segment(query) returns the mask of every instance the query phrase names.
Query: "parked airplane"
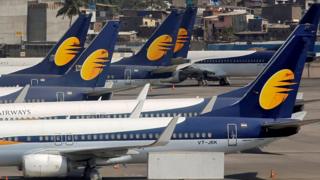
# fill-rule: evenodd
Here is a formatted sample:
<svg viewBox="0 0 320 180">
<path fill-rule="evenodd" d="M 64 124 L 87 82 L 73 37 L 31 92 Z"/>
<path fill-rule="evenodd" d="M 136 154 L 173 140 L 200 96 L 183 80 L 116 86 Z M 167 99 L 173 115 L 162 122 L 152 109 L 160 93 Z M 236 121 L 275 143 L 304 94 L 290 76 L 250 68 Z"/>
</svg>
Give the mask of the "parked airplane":
<svg viewBox="0 0 320 180">
<path fill-rule="evenodd" d="M 196 14 L 196 8 L 188 7 L 189 14 L 183 20 L 182 24 L 184 23 L 180 29 L 178 37 L 182 37 L 181 43 L 176 43 L 176 47 L 180 47 L 181 51 L 174 54 L 174 60 L 188 59 L 190 62 L 190 66 L 183 66 L 174 70 L 173 76 L 165 80 L 161 82 L 178 83 L 188 78 L 195 78 L 199 84 L 205 85 L 207 80 L 218 81 L 220 85 L 230 85 L 226 77 L 235 76 L 254 76 L 258 75 L 273 55 L 275 51 L 257 51 L 253 50 L 239 51 L 188 51 L 193 27 Z M 320 13 L 318 4 L 309 9 L 309 10 L 302 19 L 300 23 L 307 21 L 318 25 L 318 22 L 315 22 Z M 316 56 L 313 48 L 309 53 L 307 61 L 309 62 L 314 60 Z"/>
<path fill-rule="evenodd" d="M 84 101 L 53 102 L 16 103 L 0 104 L 0 120 L 20 120 L 43 119 L 63 119 L 100 118 L 122 118 L 129 117 L 131 113 L 135 111 L 141 100 L 144 100 L 143 105 L 141 108 L 141 115 L 138 117 L 173 117 L 178 115 L 182 117 L 194 117 L 215 109 L 215 103 L 217 99 L 217 95 L 210 98 L 184 98 L 162 99 L 146 99 L 149 85 L 148 83 L 141 91 L 137 99 L 127 100 L 114 100 Z M 297 97 L 296 104 L 295 103 L 294 113 L 302 111 L 305 101 L 301 98 Z M 19 95 L 16 102 L 23 102 L 24 95 Z M 230 104 L 231 98 L 226 98 L 226 103 Z M 233 97 L 232 101 L 234 102 L 240 98 Z M 221 101 L 221 95 L 219 101 Z"/>
<path fill-rule="evenodd" d="M 0 84 L 4 86 L 7 85 L 17 85 L 24 86 L 31 83 L 31 85 L 28 89 L 25 99 L 27 102 L 42 101 L 52 101 L 75 100 L 85 100 L 97 96 L 102 96 L 106 93 L 110 93 L 110 90 L 105 89 L 105 77 L 108 72 L 106 70 L 110 64 L 110 62 L 113 52 L 119 28 L 119 22 L 113 21 L 109 21 L 103 29 L 86 49 L 82 52 L 77 61 L 64 75 L 26 74 L 17 74 L 3 75 L 0 79 Z M 0 100 L 3 102 L 13 102 L 22 91 L 22 87 L 11 87 L 7 88 L 0 88 L 1 94 Z M 64 59 L 66 63 L 70 59 Z"/>
<path fill-rule="evenodd" d="M 133 163 L 146 162 L 148 152 L 158 151 L 216 151 L 230 153 L 265 145 L 277 139 L 298 133 L 301 126 L 313 123 L 320 122 L 320 120 L 302 120 L 305 115 L 305 111 L 292 115 L 294 105 L 300 82 L 302 73 L 309 48 L 314 42 L 316 27 L 311 24 L 300 24 L 276 53 L 266 67 L 260 74 L 257 79 L 247 86 L 247 91 L 239 101 L 230 105 L 210 111 L 198 117 L 184 118 L 175 117 L 171 118 L 121 118 L 115 119 L 47 120 L 1 121 L 0 126 L 2 130 L 0 134 L 1 139 L 0 148 L 0 166 L 20 166 L 26 177 L 47 177 L 66 176 L 72 168 L 85 167 L 84 174 L 88 179 L 101 179 L 95 167 L 118 163 Z"/>
<path fill-rule="evenodd" d="M 213 81 L 219 81 L 219 85 L 230 85 L 226 77 L 239 76 L 255 76 L 259 74 L 273 55 L 275 51 L 188 51 L 184 52 L 189 54 L 187 55 L 182 53 L 182 57 L 186 57 L 192 61 L 192 65 L 182 69 L 175 72 L 175 76 L 172 77 L 172 82 L 180 82 L 184 80 L 188 77 L 194 78 L 198 80 L 199 84 L 206 85 L 206 80 Z M 300 24 L 303 24 L 307 22 L 314 24 L 318 27 L 318 22 L 317 20 L 320 15 L 320 4 L 316 4 L 311 7 L 301 19 Z M 308 62 L 315 60 L 316 54 L 313 47 L 308 55 Z M 191 36 L 192 31 L 188 31 L 189 36 Z M 189 43 L 190 39 L 186 38 Z"/>
<path fill-rule="evenodd" d="M 88 15 L 80 14 L 76 21 L 72 25 L 68 30 L 57 43 L 48 53 L 46 57 L 42 58 L 0 58 L 0 75 L 9 74 L 44 74 L 63 75 L 75 62 L 83 50 L 86 39 L 87 34 L 90 24 L 91 14 Z"/>
</svg>

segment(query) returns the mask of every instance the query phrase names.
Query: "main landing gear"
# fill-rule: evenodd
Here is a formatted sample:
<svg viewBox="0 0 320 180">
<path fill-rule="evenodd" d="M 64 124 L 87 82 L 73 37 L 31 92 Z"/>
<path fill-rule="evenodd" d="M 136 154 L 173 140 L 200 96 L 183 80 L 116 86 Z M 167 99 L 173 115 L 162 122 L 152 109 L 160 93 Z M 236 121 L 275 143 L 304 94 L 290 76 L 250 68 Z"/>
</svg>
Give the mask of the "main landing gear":
<svg viewBox="0 0 320 180">
<path fill-rule="evenodd" d="M 219 81 L 219 85 L 222 86 L 229 86 L 230 84 L 229 80 L 225 77 L 223 79 L 222 77 Z"/>
<path fill-rule="evenodd" d="M 84 171 L 84 179 L 87 180 L 102 180 L 102 177 L 99 172 L 96 168 L 97 167 L 86 167 Z"/>
</svg>

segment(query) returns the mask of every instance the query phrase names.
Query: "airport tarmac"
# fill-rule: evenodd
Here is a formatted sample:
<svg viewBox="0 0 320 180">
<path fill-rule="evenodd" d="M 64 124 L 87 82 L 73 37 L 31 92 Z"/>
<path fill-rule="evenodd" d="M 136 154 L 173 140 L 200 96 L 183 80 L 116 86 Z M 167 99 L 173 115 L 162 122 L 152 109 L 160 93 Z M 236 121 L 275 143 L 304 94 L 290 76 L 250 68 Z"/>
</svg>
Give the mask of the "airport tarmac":
<svg viewBox="0 0 320 180">
<path fill-rule="evenodd" d="M 262 152 L 257 152 L 230 154 L 225 156 L 225 178 L 229 180 L 266 180 L 270 179 L 271 171 L 275 173 L 275 179 L 280 180 L 311 180 L 320 179 L 320 123 L 311 125 L 304 126 L 299 133 L 293 136 L 276 141 L 262 148 Z M 252 80 L 252 78 L 233 78 L 231 81 L 232 85 L 223 87 L 212 84 L 206 87 L 201 87 L 195 86 L 196 82 L 191 80 L 177 85 L 173 88 L 171 86 L 157 87 L 153 87 L 149 94 L 148 98 L 166 98 L 203 97 L 208 97 L 222 93 L 243 86 Z M 105 178 L 103 179 L 146 179 L 147 173 L 147 165 L 143 164 L 134 165 L 107 167 L 101 168 L 100 171 Z M 304 93 L 304 100 L 320 99 L 320 78 L 312 78 L 310 79 L 303 79 L 300 91 Z M 320 101 L 304 105 L 305 109 L 308 113 L 305 119 L 313 119 L 320 118 Z M 116 93 L 112 99 L 126 99 L 135 98 L 140 89 L 136 89 L 125 92 Z M 0 176 L 21 176 L 21 172 L 17 171 L 16 168 L 8 167 L 0 168 Z M 18 179 L 10 177 L 8 179 Z"/>
</svg>

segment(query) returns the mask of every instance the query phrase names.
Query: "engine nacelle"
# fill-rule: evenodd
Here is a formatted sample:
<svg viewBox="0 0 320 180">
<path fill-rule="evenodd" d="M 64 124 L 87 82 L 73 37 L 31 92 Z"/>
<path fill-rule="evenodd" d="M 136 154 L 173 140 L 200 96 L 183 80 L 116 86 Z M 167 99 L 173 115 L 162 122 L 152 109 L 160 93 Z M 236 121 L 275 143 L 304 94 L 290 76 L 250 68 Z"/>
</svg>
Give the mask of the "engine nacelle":
<svg viewBox="0 0 320 180">
<path fill-rule="evenodd" d="M 26 177 L 63 177 L 67 176 L 68 170 L 68 163 L 66 158 L 60 155 L 42 154 L 32 154 L 28 155 L 23 156 L 23 162 L 22 166 L 24 175 Z"/>
<path fill-rule="evenodd" d="M 161 82 L 168 83 L 179 83 L 187 79 L 188 78 L 187 74 L 186 74 L 182 71 L 176 71 L 174 72 L 173 72 L 171 77 L 163 80 L 161 80 Z"/>
</svg>

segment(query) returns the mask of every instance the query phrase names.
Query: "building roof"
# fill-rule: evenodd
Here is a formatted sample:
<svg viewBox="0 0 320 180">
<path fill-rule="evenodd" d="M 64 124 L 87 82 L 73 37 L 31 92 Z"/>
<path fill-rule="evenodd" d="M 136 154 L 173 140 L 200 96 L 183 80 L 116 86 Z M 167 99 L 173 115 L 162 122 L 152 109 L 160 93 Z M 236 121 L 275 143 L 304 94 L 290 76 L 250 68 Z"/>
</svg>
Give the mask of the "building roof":
<svg viewBox="0 0 320 180">
<path fill-rule="evenodd" d="M 248 11 L 244 10 L 240 9 L 242 10 L 234 10 L 230 12 L 222 13 L 210 16 L 204 17 L 204 19 L 209 19 L 216 18 L 220 16 L 228 16 L 243 15 L 247 13 L 247 12 Z"/>
</svg>

